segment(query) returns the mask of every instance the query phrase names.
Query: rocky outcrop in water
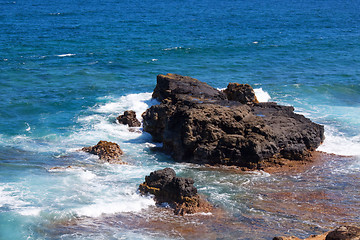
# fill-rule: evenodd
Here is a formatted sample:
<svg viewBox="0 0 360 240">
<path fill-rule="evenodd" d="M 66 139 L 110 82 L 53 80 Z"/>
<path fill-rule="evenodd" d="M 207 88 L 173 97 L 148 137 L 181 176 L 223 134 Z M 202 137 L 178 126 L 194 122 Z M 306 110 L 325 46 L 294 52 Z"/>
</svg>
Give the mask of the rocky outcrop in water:
<svg viewBox="0 0 360 240">
<path fill-rule="evenodd" d="M 276 105 L 276 103 L 257 103 L 252 96 L 248 98 L 254 100 L 249 104 L 242 104 L 241 102 L 228 100 L 226 94 L 196 79 L 173 74 L 158 75 L 156 87 L 152 96 L 161 102 L 161 104 L 152 106 L 142 115 L 144 130 L 152 135 L 154 140 L 163 143 L 163 150 L 171 154 L 175 160 L 199 163 L 234 165 L 254 169 L 261 169 L 268 165 L 281 164 L 281 159 L 300 160 L 308 158 L 324 139 L 324 130 L 322 126 L 312 122 L 303 116 L 295 113 L 293 107 Z"/>
<path fill-rule="evenodd" d="M 123 115 L 118 116 L 117 119 L 120 124 L 128 125 L 130 127 L 140 127 L 141 125 L 140 121 L 136 118 L 136 112 L 131 110 L 127 110 L 129 111 L 125 111 Z"/>
<path fill-rule="evenodd" d="M 339 227 L 327 234 L 325 240 L 360 240 L 360 227 L 352 226 L 342 226 L 340 227 Z"/>
<path fill-rule="evenodd" d="M 150 175 L 145 177 L 145 182 L 139 185 L 139 191 L 143 194 L 153 194 L 155 200 L 157 204 L 167 203 L 174 209 L 174 213 L 178 215 L 191 214 L 198 212 L 209 212 L 212 208 L 208 202 L 204 200 L 198 195 L 197 190 L 194 185 L 194 181 L 190 178 L 186 178 L 176 177 L 176 174 L 174 170 L 170 168 L 166 168 L 164 169 L 155 171 L 150 173 Z"/>
<path fill-rule="evenodd" d="M 121 155 L 123 155 L 123 151 L 121 150 L 119 145 L 115 143 L 106 141 L 99 141 L 97 145 L 83 148 L 81 150 L 98 156 L 100 160 L 105 161 L 111 163 L 125 164 L 126 163 L 121 160 Z"/>
<path fill-rule="evenodd" d="M 320 235 L 313 235 L 303 240 L 360 240 L 360 228 L 355 226 L 340 226 L 334 230 Z M 272 239 L 274 240 L 302 240 L 302 239 L 292 236 L 290 237 L 276 237 Z"/>
<path fill-rule="evenodd" d="M 229 83 L 226 89 L 223 91 L 226 95 L 228 100 L 233 101 L 237 101 L 244 104 L 259 103 L 259 102 L 256 97 L 255 93 L 253 89 L 249 84 Z"/>
</svg>

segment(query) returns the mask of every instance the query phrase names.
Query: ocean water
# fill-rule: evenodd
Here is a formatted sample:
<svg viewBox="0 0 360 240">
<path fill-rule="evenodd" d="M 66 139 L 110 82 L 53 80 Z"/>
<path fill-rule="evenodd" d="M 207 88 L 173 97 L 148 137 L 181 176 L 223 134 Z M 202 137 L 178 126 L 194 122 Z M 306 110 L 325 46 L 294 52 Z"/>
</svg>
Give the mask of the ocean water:
<svg viewBox="0 0 360 240">
<path fill-rule="evenodd" d="M 294 235 L 301 237 L 324 232 L 342 223 L 359 224 L 360 207 L 360 1 L 323 0 L 217 1 L 210 0 L 158 1 L 81 1 L 0 0 L 0 239 L 270 239 L 278 235 Z M 131 132 L 127 127 L 114 123 L 116 117 L 125 110 L 134 109 L 141 121 L 141 113 L 157 102 L 150 97 L 156 83 L 156 75 L 168 72 L 191 76 L 218 88 L 224 88 L 229 82 L 250 83 L 254 88 L 259 99 L 294 106 L 296 111 L 325 126 L 325 141 L 319 150 L 333 155 L 327 155 L 321 163 L 302 172 L 289 174 L 270 174 L 263 172 L 240 173 L 175 162 L 167 155 L 150 150 L 155 144 L 149 134 L 139 131 Z M 155 208 L 152 198 L 140 196 L 137 191 L 138 186 L 150 172 L 165 167 L 173 167 L 180 176 L 193 177 L 199 190 L 218 210 L 211 215 L 201 214 L 184 217 L 173 216 L 168 210 Z M 112 165 L 99 163 L 97 157 L 77 151 L 83 147 L 96 144 L 100 140 L 116 141 L 125 152 L 124 159 L 130 165 Z"/>
</svg>

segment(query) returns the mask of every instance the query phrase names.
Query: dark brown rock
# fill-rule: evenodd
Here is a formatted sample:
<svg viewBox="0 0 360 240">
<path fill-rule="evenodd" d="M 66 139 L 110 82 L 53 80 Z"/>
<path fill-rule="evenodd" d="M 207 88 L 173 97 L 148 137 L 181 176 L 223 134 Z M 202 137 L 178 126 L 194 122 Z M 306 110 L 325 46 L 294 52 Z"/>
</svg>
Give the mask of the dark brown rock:
<svg viewBox="0 0 360 240">
<path fill-rule="evenodd" d="M 176 177 L 176 174 L 174 170 L 170 168 L 166 168 L 164 169 L 155 171 L 149 174 L 151 175 L 145 177 L 145 182 L 139 185 L 139 191 L 143 194 L 153 194 L 155 200 L 157 204 L 167 203 L 174 208 L 174 213 L 179 215 L 190 214 L 198 212 L 209 212 L 212 208 L 210 204 L 204 200 L 197 194 L 197 190 L 194 185 L 194 181 L 190 178 L 186 178 Z"/>
<path fill-rule="evenodd" d="M 225 94 L 210 86 L 208 84 L 191 77 L 168 73 L 167 75 L 161 75 L 161 74 L 157 76 L 157 84 L 154 90 L 152 97 L 162 102 L 164 99 L 168 99 L 174 102 L 178 101 L 178 96 L 186 95 L 199 100 L 204 99 L 211 99 L 213 100 L 226 99 Z"/>
<path fill-rule="evenodd" d="M 241 104 L 240 102 L 224 100 L 222 93 L 210 87 L 204 87 L 204 83 L 188 77 L 179 77 L 179 75 L 158 75 L 158 84 L 154 91 L 153 96 L 158 98 L 163 103 L 151 107 L 142 115 L 144 131 L 149 132 L 155 140 L 163 143 L 163 150 L 171 154 L 176 160 L 200 163 L 234 165 L 254 169 L 262 167 L 264 162 L 271 163 L 283 158 L 293 160 L 298 160 L 308 158 L 324 139 L 324 130 L 322 126 L 312 122 L 303 116 L 295 113 L 293 107 L 281 106 L 274 103 L 263 103 Z M 198 90 L 203 88 L 208 89 L 208 94 Z M 191 88 L 197 89 L 192 93 Z M 169 85 L 172 89 L 166 89 Z"/>
<path fill-rule="evenodd" d="M 104 141 L 99 141 L 97 145 L 89 147 L 85 147 L 80 150 L 87 152 L 88 152 L 95 155 L 98 155 L 100 159 L 101 160 L 113 163 L 125 164 L 126 163 L 121 160 L 121 155 L 123 155 L 123 151 L 120 148 L 118 144 L 112 142 Z"/>
<path fill-rule="evenodd" d="M 332 231 L 328 232 L 318 235 L 311 235 L 310 237 L 303 239 L 306 240 L 360 240 L 360 228 L 355 226 L 341 226 Z M 294 236 L 289 236 L 291 237 L 276 237 L 272 239 L 274 240 L 303 240 Z"/>
<path fill-rule="evenodd" d="M 360 228 L 355 226 L 341 226 L 332 231 L 328 233 L 325 239 L 326 240 L 360 240 Z"/>
<path fill-rule="evenodd" d="M 140 127 L 141 125 L 140 121 L 136 118 L 136 112 L 131 110 L 127 111 L 125 111 L 123 115 L 118 116 L 117 119 L 120 124 L 128 125 L 130 127 Z"/>
<path fill-rule="evenodd" d="M 243 104 L 246 104 L 259 103 L 259 102 L 256 97 L 255 93 L 253 89 L 249 84 L 229 83 L 226 89 L 223 91 L 226 95 L 228 100 L 233 101 L 237 101 Z"/>
</svg>

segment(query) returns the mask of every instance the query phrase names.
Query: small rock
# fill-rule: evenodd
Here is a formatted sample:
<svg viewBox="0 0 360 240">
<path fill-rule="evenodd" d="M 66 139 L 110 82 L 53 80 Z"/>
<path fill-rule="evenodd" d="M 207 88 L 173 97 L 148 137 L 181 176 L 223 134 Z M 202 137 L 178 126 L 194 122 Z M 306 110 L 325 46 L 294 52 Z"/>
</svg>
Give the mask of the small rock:
<svg viewBox="0 0 360 240">
<path fill-rule="evenodd" d="M 226 89 L 223 91 L 226 95 L 229 101 L 237 101 L 243 104 L 259 103 L 259 102 L 256 97 L 255 93 L 253 89 L 249 84 L 229 83 Z"/>
<path fill-rule="evenodd" d="M 359 227 L 351 226 L 340 226 L 334 230 L 328 233 L 328 234 L 325 239 L 326 240 L 360 240 L 360 229 Z"/>
<path fill-rule="evenodd" d="M 198 212 L 208 212 L 212 210 L 212 206 L 206 201 L 201 198 L 197 193 L 197 189 L 195 188 L 193 179 L 176 177 L 176 174 L 174 170 L 170 168 L 166 168 L 164 169 L 155 171 L 149 174 L 151 175 L 145 177 L 145 182 L 139 185 L 139 191 L 143 194 L 152 194 L 155 196 L 154 198 L 157 204 L 160 205 L 164 203 L 168 203 L 174 209 L 174 213 L 177 215 L 192 214 Z"/>
<path fill-rule="evenodd" d="M 120 124 L 128 125 L 130 127 L 140 127 L 141 125 L 140 121 L 136 118 L 136 112 L 131 110 L 127 111 L 125 111 L 123 115 L 118 116 L 117 119 L 118 120 Z"/>
<path fill-rule="evenodd" d="M 97 145 L 89 147 L 85 147 L 80 150 L 99 156 L 100 160 L 106 161 L 110 163 L 114 163 L 125 164 L 121 159 L 121 155 L 123 155 L 123 151 L 120 148 L 118 144 L 112 142 L 104 141 L 99 141 Z"/>
</svg>

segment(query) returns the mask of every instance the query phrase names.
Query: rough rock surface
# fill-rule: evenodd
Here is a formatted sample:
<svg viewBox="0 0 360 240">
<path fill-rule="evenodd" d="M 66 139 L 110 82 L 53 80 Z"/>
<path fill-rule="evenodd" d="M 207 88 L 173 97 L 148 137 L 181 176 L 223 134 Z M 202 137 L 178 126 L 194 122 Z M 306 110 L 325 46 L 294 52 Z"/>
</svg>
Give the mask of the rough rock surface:
<svg viewBox="0 0 360 240">
<path fill-rule="evenodd" d="M 249 84 L 229 83 L 226 89 L 223 91 L 226 95 L 228 100 L 233 101 L 237 101 L 244 104 L 259 103 L 259 102 L 256 97 L 255 93 L 253 89 Z"/>
<path fill-rule="evenodd" d="M 281 164 L 281 159 L 298 160 L 308 158 L 312 152 L 320 145 L 324 138 L 324 128 L 301 115 L 294 113 L 293 107 L 276 105 L 276 103 L 259 103 L 243 104 L 239 102 L 227 100 L 225 94 L 195 79 L 174 74 L 158 75 L 157 85 L 152 96 L 160 100 L 161 104 L 152 106 L 142 115 L 144 130 L 152 135 L 154 140 L 163 143 L 163 150 L 171 154 L 176 160 L 200 163 L 234 165 L 254 169 L 260 169 L 269 164 Z"/>
<path fill-rule="evenodd" d="M 340 226 L 334 230 L 320 235 L 313 235 L 303 240 L 360 240 L 360 228 L 355 226 Z M 302 239 L 292 236 L 288 237 L 274 237 L 273 240 L 302 240 Z"/>
<path fill-rule="evenodd" d="M 131 110 L 127 110 L 129 111 L 125 111 L 123 115 L 118 116 L 117 119 L 120 124 L 128 125 L 130 127 L 140 127 L 141 125 L 140 121 L 136 118 L 136 112 Z"/>
<path fill-rule="evenodd" d="M 327 234 L 325 240 L 360 240 L 360 227 L 352 226 L 341 226 Z"/>
<path fill-rule="evenodd" d="M 225 94 L 203 82 L 201 82 L 198 80 L 187 76 L 183 76 L 170 73 L 166 75 L 158 75 L 156 88 L 154 89 L 152 97 L 160 101 L 165 99 L 169 99 L 175 102 L 179 96 L 189 96 L 193 98 L 203 99 L 222 100 L 226 99 Z"/>
<path fill-rule="evenodd" d="M 164 169 L 155 171 L 150 173 L 150 175 L 145 177 L 145 182 L 139 185 L 139 189 L 142 194 L 152 194 L 155 196 L 155 200 L 157 204 L 167 203 L 174 208 L 174 213 L 179 215 L 190 214 L 198 212 L 209 212 L 212 208 L 210 204 L 204 200 L 197 194 L 197 190 L 194 185 L 194 181 L 189 178 L 184 178 L 176 177 L 176 174 L 174 170 L 170 168 L 166 168 Z"/>
<path fill-rule="evenodd" d="M 97 145 L 83 148 L 80 150 L 99 156 L 100 160 L 106 161 L 110 163 L 115 163 L 124 164 L 126 163 L 121 160 L 121 155 L 123 155 L 123 151 L 120 148 L 118 144 L 112 142 L 104 141 L 99 141 Z"/>
</svg>

